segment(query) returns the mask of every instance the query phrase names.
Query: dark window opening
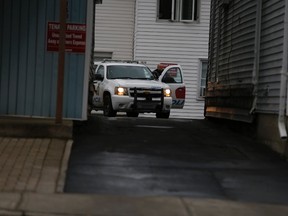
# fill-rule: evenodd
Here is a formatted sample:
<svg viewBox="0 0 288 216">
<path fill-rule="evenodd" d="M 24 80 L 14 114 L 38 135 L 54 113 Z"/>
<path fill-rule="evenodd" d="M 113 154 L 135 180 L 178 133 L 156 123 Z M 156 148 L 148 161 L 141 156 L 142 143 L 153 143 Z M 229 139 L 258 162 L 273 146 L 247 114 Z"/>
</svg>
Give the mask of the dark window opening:
<svg viewBox="0 0 288 216">
<path fill-rule="evenodd" d="M 167 20 L 178 21 L 192 22 L 198 20 L 199 16 L 199 0 L 158 0 L 158 15 L 157 15 L 159 20 Z"/>
<path fill-rule="evenodd" d="M 172 9 L 172 0 L 160 0 L 159 3 L 159 8 L 158 19 L 164 19 L 169 20 L 171 19 Z"/>
</svg>

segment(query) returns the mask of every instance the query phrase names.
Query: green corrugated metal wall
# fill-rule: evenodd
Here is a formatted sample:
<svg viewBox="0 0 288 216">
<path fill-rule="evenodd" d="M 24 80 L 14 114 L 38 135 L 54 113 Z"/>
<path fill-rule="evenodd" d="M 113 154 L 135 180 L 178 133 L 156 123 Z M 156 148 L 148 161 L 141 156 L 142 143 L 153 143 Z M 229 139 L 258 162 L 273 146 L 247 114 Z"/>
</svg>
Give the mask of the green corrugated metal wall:
<svg viewBox="0 0 288 216">
<path fill-rule="evenodd" d="M 47 21 L 59 21 L 59 1 L 55 0 L 1 0 L 0 3 L 0 104 L 0 115 L 36 116 L 47 117 L 55 117 L 56 107 L 58 56 L 57 52 L 50 52 L 46 51 L 46 41 Z M 81 119 L 82 115 L 85 54 L 66 53 L 65 76 L 63 118 Z M 87 1 L 79 0 L 68 0 L 68 15 L 67 22 L 74 23 L 86 23 L 86 8 Z"/>
</svg>

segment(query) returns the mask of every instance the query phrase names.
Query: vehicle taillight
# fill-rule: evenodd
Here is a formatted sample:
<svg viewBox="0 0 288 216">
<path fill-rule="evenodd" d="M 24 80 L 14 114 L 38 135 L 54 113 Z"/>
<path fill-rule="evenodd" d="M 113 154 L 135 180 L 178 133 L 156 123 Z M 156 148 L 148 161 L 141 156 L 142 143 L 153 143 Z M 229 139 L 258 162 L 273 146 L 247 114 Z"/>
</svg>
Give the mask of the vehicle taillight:
<svg viewBox="0 0 288 216">
<path fill-rule="evenodd" d="M 185 87 L 181 87 L 177 89 L 176 88 L 175 96 L 176 94 L 176 98 L 181 98 L 185 99 L 186 92 L 186 88 Z"/>
</svg>

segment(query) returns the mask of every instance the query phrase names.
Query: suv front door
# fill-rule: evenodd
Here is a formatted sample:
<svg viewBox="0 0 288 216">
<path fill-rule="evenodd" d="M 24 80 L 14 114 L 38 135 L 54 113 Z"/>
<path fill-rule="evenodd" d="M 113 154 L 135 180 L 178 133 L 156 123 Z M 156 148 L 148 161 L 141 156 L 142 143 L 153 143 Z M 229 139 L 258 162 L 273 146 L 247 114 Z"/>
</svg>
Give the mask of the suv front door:
<svg viewBox="0 0 288 216">
<path fill-rule="evenodd" d="M 180 65 L 171 65 L 167 67 L 166 67 L 159 77 L 159 81 L 163 82 L 169 85 L 171 89 L 172 95 L 172 108 L 182 109 L 184 106 L 185 102 L 186 88 L 183 79 L 182 69 L 181 69 Z"/>
<path fill-rule="evenodd" d="M 102 65 L 98 66 L 95 73 L 95 77 L 97 77 L 98 78 L 94 80 L 95 93 L 93 97 L 93 105 L 96 107 L 102 107 L 103 105 L 103 101 L 101 96 L 103 95 L 103 92 L 101 87 L 103 83 L 104 75 L 104 67 L 105 66 Z"/>
</svg>

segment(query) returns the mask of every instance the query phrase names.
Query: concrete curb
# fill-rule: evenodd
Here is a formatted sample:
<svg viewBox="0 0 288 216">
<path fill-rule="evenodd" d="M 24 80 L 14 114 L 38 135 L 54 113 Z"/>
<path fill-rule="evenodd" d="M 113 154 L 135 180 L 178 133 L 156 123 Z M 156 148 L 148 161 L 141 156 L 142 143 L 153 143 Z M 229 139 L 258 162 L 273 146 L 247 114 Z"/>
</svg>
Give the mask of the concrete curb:
<svg viewBox="0 0 288 216">
<path fill-rule="evenodd" d="M 119 196 L 113 195 L 95 195 L 73 194 L 51 194 L 29 193 L 17 194 L 15 193 L 7 194 L 0 193 L 0 215 L 12 216 L 25 215 L 36 216 L 43 215 L 47 216 L 58 215 L 72 215 L 85 216 L 89 215 L 98 216 L 181 216 L 266 216 L 288 216 L 288 206 L 284 205 L 277 205 L 258 203 L 251 203 L 226 200 L 212 199 L 201 199 L 185 197 L 148 197 Z M 13 202 L 13 205 L 8 204 Z"/>
<path fill-rule="evenodd" d="M 0 210 L 0 216 L 23 216 L 23 212 L 15 211 Z"/>
<path fill-rule="evenodd" d="M 25 137 L 34 138 L 53 138 L 68 139 L 72 139 L 73 135 L 73 120 L 63 120 L 63 124 L 56 124 L 54 119 L 37 118 L 5 117 L 0 117 L 0 136 L 11 137 L 18 137 L 27 138 Z"/>
<path fill-rule="evenodd" d="M 21 201 L 22 197 L 21 193 L 9 192 L 1 192 L 0 195 L 0 209 L 9 210 L 13 210 L 17 209 Z"/>
<path fill-rule="evenodd" d="M 73 140 L 68 140 L 66 143 L 65 149 L 63 155 L 61 165 L 59 177 L 57 181 L 57 184 L 56 193 L 62 193 L 64 192 L 65 182 L 68 166 L 70 155 L 73 143 Z"/>
</svg>

